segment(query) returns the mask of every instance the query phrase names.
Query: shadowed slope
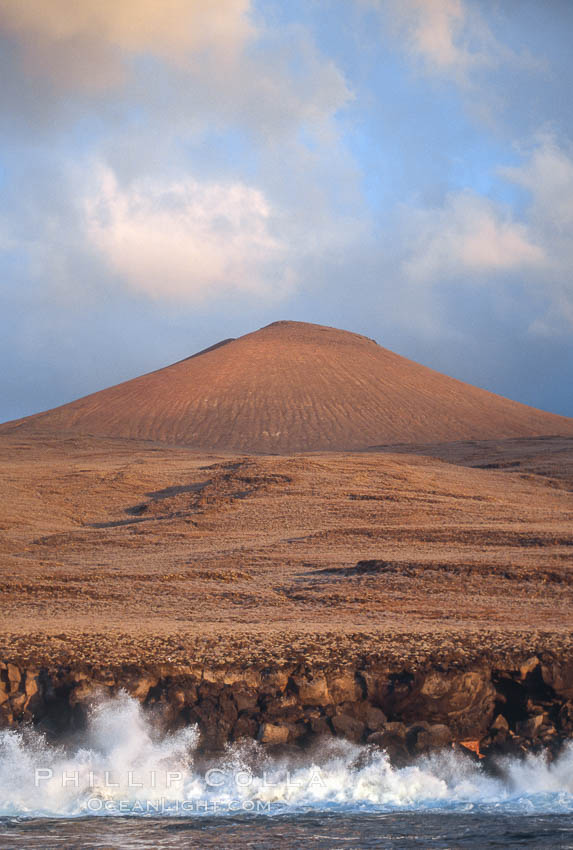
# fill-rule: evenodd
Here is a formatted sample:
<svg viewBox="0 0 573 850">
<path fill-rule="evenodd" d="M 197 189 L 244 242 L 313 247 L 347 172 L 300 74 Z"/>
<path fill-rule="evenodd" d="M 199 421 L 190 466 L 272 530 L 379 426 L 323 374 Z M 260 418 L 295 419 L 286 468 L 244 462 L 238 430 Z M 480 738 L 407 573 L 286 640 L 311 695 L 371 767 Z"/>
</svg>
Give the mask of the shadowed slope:
<svg viewBox="0 0 573 850">
<path fill-rule="evenodd" d="M 382 444 L 532 436 L 544 434 L 573 435 L 573 420 L 543 412 L 503 398 L 448 377 L 388 351 L 366 337 L 326 327 L 296 322 L 277 322 L 255 332 L 217 346 L 175 364 L 38 415 L 4 425 L 1 432 L 18 428 L 26 432 L 37 429 L 152 440 L 192 446 L 198 449 L 284 453 L 314 450 L 347 450 Z"/>
</svg>

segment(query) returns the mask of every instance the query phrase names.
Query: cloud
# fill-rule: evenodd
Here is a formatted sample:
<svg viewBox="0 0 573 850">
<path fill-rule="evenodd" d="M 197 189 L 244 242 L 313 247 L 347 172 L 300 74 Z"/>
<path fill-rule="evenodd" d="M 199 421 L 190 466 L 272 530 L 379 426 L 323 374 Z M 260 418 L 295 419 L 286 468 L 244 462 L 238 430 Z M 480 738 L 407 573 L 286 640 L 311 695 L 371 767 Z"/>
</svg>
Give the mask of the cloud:
<svg viewBox="0 0 573 850">
<path fill-rule="evenodd" d="M 440 71 L 456 69 L 465 69 L 479 60 L 479 55 L 471 52 L 464 32 L 467 25 L 467 10 L 460 0 L 402 0 L 396 13 L 405 32 L 409 49 L 423 58 L 429 67 Z"/>
<path fill-rule="evenodd" d="M 501 175 L 529 190 L 531 197 L 529 216 L 543 233 L 546 240 L 558 240 L 564 238 L 568 244 L 573 236 L 573 149 L 559 145 L 551 134 L 543 133 L 538 136 L 536 145 L 530 153 L 529 157 L 520 167 L 508 167 L 500 169 Z"/>
<path fill-rule="evenodd" d="M 274 234 L 277 216 L 260 190 L 240 182 L 202 182 L 189 178 L 170 183 L 142 180 L 122 189 L 111 170 L 101 169 L 98 188 L 86 203 L 86 224 L 88 241 L 115 274 L 134 291 L 155 298 L 164 298 L 190 302 L 202 302 L 231 293 L 273 299 L 285 296 L 293 287 L 293 274 L 289 266 L 287 246 Z"/>
<path fill-rule="evenodd" d="M 482 122 L 491 124 L 495 115 L 502 112 L 507 106 L 506 92 L 500 84 L 499 75 L 501 69 L 524 71 L 529 74 L 545 70 L 545 63 L 538 57 L 534 57 L 526 50 L 516 51 L 496 37 L 488 21 L 496 18 L 487 15 L 483 4 L 469 0 L 368 0 L 360 0 L 378 8 L 385 26 L 397 33 L 399 43 L 412 62 L 426 76 L 456 83 L 463 95 L 466 109 Z"/>
<path fill-rule="evenodd" d="M 542 133 L 520 166 L 500 168 L 499 175 L 527 190 L 528 196 L 520 217 L 498 202 L 469 191 L 449 194 L 440 207 L 417 209 L 403 208 L 404 238 L 409 246 L 401 263 L 404 285 L 429 292 L 448 282 L 497 288 L 500 297 L 505 284 L 512 282 L 538 309 L 538 316 L 531 322 L 530 331 L 547 334 L 563 331 L 569 333 L 573 324 L 573 176 L 573 149 L 559 144 L 553 136 Z"/>
<path fill-rule="evenodd" d="M 67 79 L 64 75 L 61 88 L 43 89 L 43 79 L 28 79 L 13 58 L 4 57 L 13 73 L 2 94 L 11 93 L 0 117 L 26 112 L 33 127 L 16 125 L 18 150 L 8 179 L 14 193 L 0 205 L 0 231 L 17 243 L 37 285 L 75 300 L 118 289 L 191 307 L 233 294 L 251 303 L 282 298 L 296 289 L 305 260 L 338 251 L 356 232 L 355 212 L 362 204 L 357 169 L 342 140 L 335 116 L 352 97 L 344 76 L 332 59 L 321 54 L 308 30 L 295 23 L 279 29 L 261 24 L 254 36 L 247 2 L 196 3 L 192 2 L 102 4 L 88 0 L 60 19 L 53 10 L 68 10 L 63 0 L 43 5 L 33 1 L 7 22 L 6 0 L 0 0 L 0 19 L 12 34 L 24 32 L 39 63 L 48 43 L 51 79 L 56 80 L 57 40 L 89 37 L 91 44 L 111 50 L 128 76 L 124 85 L 97 93 L 65 90 Z M 192 11 L 201 34 L 184 37 L 184 62 L 175 61 L 169 52 L 171 32 L 149 35 L 156 17 L 171 8 L 173 37 L 179 38 Z M 44 120 L 60 134 L 56 144 L 44 144 Z M 131 62 L 130 55 L 150 48 L 159 59 Z M 144 17 L 134 29 L 126 23 L 136 7 Z M 31 37 L 36 10 L 42 37 Z M 80 69 L 74 67 L 72 77 L 83 86 Z M 29 101 L 22 105 L 22 91 L 33 91 Z M 54 213 L 55 202 L 62 207 L 61 215 Z M 29 71 L 40 67 L 33 58 Z M 79 273 L 83 262 L 90 273 Z"/>
<path fill-rule="evenodd" d="M 133 292 L 193 305 L 232 293 L 271 300 L 292 291 L 303 257 L 333 250 L 354 227 L 349 221 L 361 201 L 356 168 L 343 143 L 335 117 L 352 97 L 345 78 L 334 61 L 319 50 L 309 30 L 295 22 L 276 27 L 251 16 L 250 0 L 121 0 L 55 0 L 17 4 L 0 0 L 0 30 L 14 42 L 1 61 L 10 73 L 0 95 L 0 121 L 9 126 L 14 114 L 18 155 L 8 179 L 15 187 L 4 231 L 21 239 L 21 256 L 33 258 L 33 279 L 42 279 L 47 290 L 66 289 L 75 280 L 73 298 L 79 297 L 86 282 L 68 269 L 67 257 L 74 256 L 74 273 L 83 254 L 86 266 L 101 277 L 101 291 L 122 280 Z M 76 202 L 83 198 L 86 227 L 77 233 Z M 61 197 L 64 210 L 54 228 L 54 197 Z M 43 131 L 58 133 L 55 144 L 46 142 Z M 51 149 L 59 152 L 56 165 L 48 164 Z M 15 46 L 21 51 L 24 67 L 15 60 Z M 94 161 L 101 166 L 90 186 Z M 61 242 L 74 229 L 73 245 Z"/>
<path fill-rule="evenodd" d="M 364 0 L 387 14 L 397 31 L 406 50 L 414 60 L 420 61 L 426 72 L 453 77 L 459 84 L 468 84 L 470 72 L 475 69 L 496 64 L 503 55 L 507 58 L 509 51 L 498 43 L 477 7 L 464 0 L 391 0 L 384 4 L 377 0 Z"/>
<path fill-rule="evenodd" d="M 569 331 L 573 325 L 573 279 L 571 272 L 573 265 L 573 146 L 559 143 L 551 134 L 543 133 L 538 136 L 536 145 L 521 166 L 501 169 L 501 174 L 507 179 L 525 188 L 529 192 L 530 200 L 526 215 L 532 229 L 543 246 L 546 259 L 543 270 L 543 283 L 549 302 L 548 314 L 539 318 L 533 328 L 541 333 L 553 332 L 556 328 L 566 326 Z"/>
<path fill-rule="evenodd" d="M 319 152 L 322 162 L 340 153 L 340 132 L 335 117 L 354 97 L 337 63 L 319 50 L 309 30 L 295 22 L 277 26 L 252 12 L 249 0 L 122 0 L 121 4 L 112 0 L 34 0 L 21 4 L 0 0 L 0 125 L 3 130 L 15 130 L 20 144 L 27 145 L 39 133 L 62 134 L 88 120 L 94 138 L 82 133 L 75 139 L 79 146 L 106 146 L 104 155 L 118 156 L 111 166 L 121 171 L 122 147 L 126 152 L 126 173 L 149 171 L 155 162 L 173 163 L 173 145 L 195 151 L 204 138 L 228 132 L 247 135 L 251 161 L 262 149 L 294 139 L 297 159 L 302 162 L 311 146 Z"/>
<path fill-rule="evenodd" d="M 97 90 L 116 85 L 124 79 L 126 61 L 130 56 L 142 53 L 154 54 L 171 63 L 184 64 L 191 53 L 212 52 L 224 66 L 241 50 L 255 30 L 249 18 L 250 0 L 135 0 L 27 0 L 21 3 L 10 0 L 0 0 L 0 31 L 17 45 L 24 68 L 33 75 L 46 75 L 61 88 Z"/>
<path fill-rule="evenodd" d="M 488 199 L 469 191 L 449 194 L 442 207 L 409 211 L 408 225 L 415 249 L 404 263 L 405 274 L 411 281 L 424 282 L 455 278 L 477 277 L 493 272 L 503 272 L 530 267 L 539 267 L 544 260 L 544 251 L 535 242 L 525 225 L 514 220 L 508 210 Z"/>
</svg>

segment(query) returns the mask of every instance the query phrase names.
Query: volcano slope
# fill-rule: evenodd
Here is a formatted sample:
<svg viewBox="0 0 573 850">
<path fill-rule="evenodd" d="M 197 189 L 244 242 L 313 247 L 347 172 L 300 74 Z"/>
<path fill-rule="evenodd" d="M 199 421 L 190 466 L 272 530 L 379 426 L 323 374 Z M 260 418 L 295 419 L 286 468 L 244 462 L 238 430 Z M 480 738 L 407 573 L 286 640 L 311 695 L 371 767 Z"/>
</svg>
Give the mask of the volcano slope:
<svg viewBox="0 0 573 850">
<path fill-rule="evenodd" d="M 124 429 L 113 405 L 118 393 L 135 392 L 137 380 L 41 416 L 7 424 L 0 435 L 0 586 L 3 618 L 0 632 L 0 723 L 30 720 L 51 729 L 80 723 L 85 704 L 96 690 L 124 687 L 147 704 L 164 706 L 171 723 L 197 722 L 213 746 L 248 734 L 266 743 L 306 740 L 312 732 L 387 743 L 385 722 L 405 724 L 410 750 L 416 751 L 419 721 L 444 725 L 455 739 L 471 737 L 494 749 L 503 738 L 516 746 L 550 743 L 573 734 L 573 440 L 570 420 L 518 406 L 398 359 L 398 367 L 411 370 L 411 384 L 388 384 L 384 391 L 387 400 L 405 393 L 404 407 L 387 406 L 387 423 L 398 423 L 423 436 L 415 443 L 367 448 L 373 436 L 362 440 L 363 451 L 248 454 L 227 447 L 244 433 L 221 427 L 215 434 L 226 450 L 168 444 L 165 422 L 186 418 L 167 404 L 162 420 L 150 389 L 152 415 L 145 419 L 143 389 L 133 396 L 132 433 L 96 434 L 98 421 L 102 430 Z M 446 419 L 432 419 L 428 408 L 416 419 L 412 393 L 432 401 L 420 374 L 436 387 L 454 387 L 476 420 L 463 420 L 452 388 L 449 411 L 456 410 L 460 441 L 441 441 Z M 290 411 L 286 406 L 267 411 L 256 427 L 282 425 L 288 412 L 288 440 L 331 433 L 319 407 Z M 332 396 L 329 410 L 338 409 L 348 432 L 359 434 L 350 403 Z M 348 399 L 373 382 L 347 365 Z M 333 378 L 326 367 L 309 372 L 308 391 Z M 204 363 L 236 344 L 228 343 L 182 364 Z M 395 357 L 366 339 L 356 344 L 391 362 Z M 289 370 L 266 384 L 284 386 Z M 173 367 L 138 380 L 155 382 Z M 303 430 L 314 415 L 320 427 Z M 441 414 L 449 399 L 444 389 Z"/>
<path fill-rule="evenodd" d="M 0 427 L 0 432 L 15 428 L 25 434 L 38 430 L 158 441 L 206 450 L 285 454 L 304 451 L 338 450 L 347 451 L 383 444 L 558 435 L 573 436 L 573 421 L 522 405 L 453 379 L 392 353 L 366 337 L 332 328 L 296 322 L 278 322 L 235 340 L 229 340 L 166 368 L 91 395 L 50 411 Z"/>
</svg>

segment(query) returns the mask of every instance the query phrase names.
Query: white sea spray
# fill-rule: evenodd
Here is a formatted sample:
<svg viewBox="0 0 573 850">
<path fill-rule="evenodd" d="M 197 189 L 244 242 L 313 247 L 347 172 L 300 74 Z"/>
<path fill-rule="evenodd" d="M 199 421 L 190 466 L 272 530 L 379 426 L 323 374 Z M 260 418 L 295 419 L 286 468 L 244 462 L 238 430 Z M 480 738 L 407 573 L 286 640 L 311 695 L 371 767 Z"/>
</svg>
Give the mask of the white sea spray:
<svg viewBox="0 0 573 850">
<path fill-rule="evenodd" d="M 383 751 L 333 738 L 318 743 L 312 749 L 278 757 L 270 754 L 253 741 L 230 745 L 223 754 L 207 757 L 198 752 L 199 734 L 194 726 L 165 734 L 135 700 L 124 693 L 92 706 L 86 730 L 79 739 L 55 747 L 33 729 L 0 732 L 0 816 L 41 817 L 74 817 L 99 814 L 203 815 L 247 811 L 267 814 L 306 811 L 458 811 L 573 812 L 573 747 L 566 747 L 559 758 L 551 763 L 542 755 L 500 759 L 498 776 L 491 776 L 478 764 L 450 750 L 417 760 L 416 764 L 395 769 Z"/>
</svg>

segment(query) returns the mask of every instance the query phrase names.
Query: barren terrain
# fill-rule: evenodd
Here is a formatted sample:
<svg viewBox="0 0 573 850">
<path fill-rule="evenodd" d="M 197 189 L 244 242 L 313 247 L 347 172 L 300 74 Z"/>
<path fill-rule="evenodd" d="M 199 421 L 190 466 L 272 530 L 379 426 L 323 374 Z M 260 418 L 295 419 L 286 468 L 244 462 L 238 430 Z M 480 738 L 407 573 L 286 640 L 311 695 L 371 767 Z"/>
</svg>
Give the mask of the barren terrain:
<svg viewBox="0 0 573 850">
<path fill-rule="evenodd" d="M 332 328 L 298 322 L 277 322 L 238 339 L 226 341 L 168 367 L 93 394 L 50 411 L 0 426 L 0 434 L 16 431 L 28 436 L 39 431 L 150 440 L 192 447 L 199 450 L 282 454 L 324 450 L 349 451 L 382 444 L 487 439 L 549 435 L 573 436 L 573 420 L 529 407 L 450 378 L 391 352 L 367 337 Z"/>
<path fill-rule="evenodd" d="M 348 661 L 369 655 L 412 665 L 434 658 L 524 657 L 545 649 L 562 652 L 571 646 L 573 611 L 573 438 L 515 440 L 413 448 L 405 455 L 390 449 L 356 453 L 321 453 L 287 456 L 235 456 L 134 441 L 54 435 L 27 437 L 16 432 L 0 440 L 0 584 L 2 595 L 2 657 L 40 662 L 73 659 L 108 664 L 130 662 L 258 663 L 296 656 L 319 663 L 335 657 Z"/>
</svg>

